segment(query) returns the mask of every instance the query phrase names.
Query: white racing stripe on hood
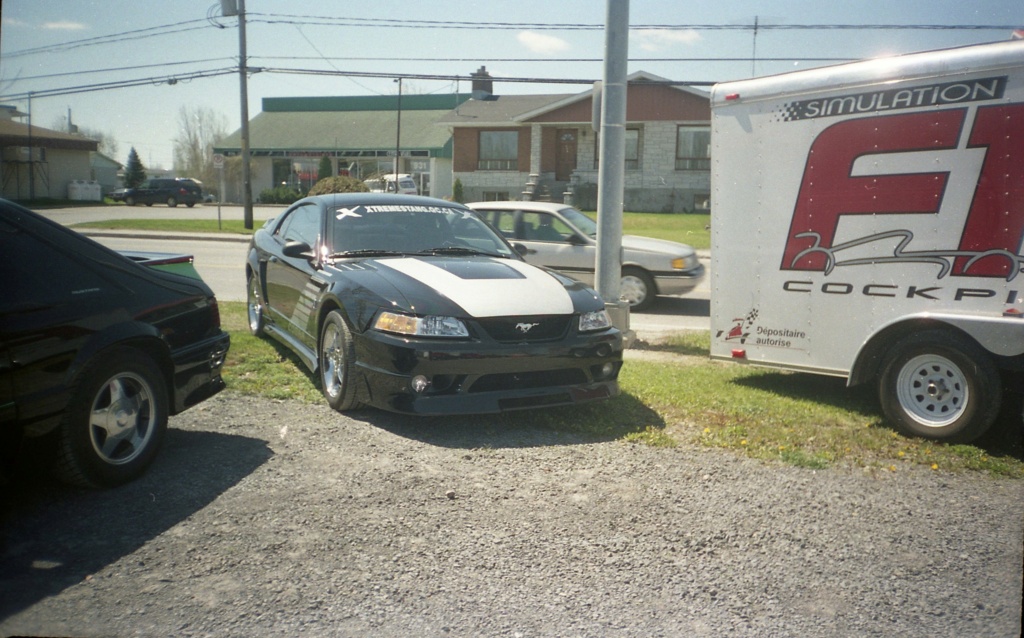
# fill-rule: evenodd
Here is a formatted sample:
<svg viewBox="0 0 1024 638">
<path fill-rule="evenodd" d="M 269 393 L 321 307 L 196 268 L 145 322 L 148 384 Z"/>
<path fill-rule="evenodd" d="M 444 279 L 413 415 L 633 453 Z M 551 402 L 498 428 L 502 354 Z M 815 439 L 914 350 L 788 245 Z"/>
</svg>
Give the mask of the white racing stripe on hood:
<svg viewBox="0 0 1024 638">
<path fill-rule="evenodd" d="M 513 260 L 496 259 L 490 261 L 518 272 L 522 277 L 471 279 L 462 278 L 425 260 L 413 258 L 385 259 L 379 263 L 420 281 L 456 303 L 474 317 L 493 317 L 497 316 L 571 314 L 574 310 L 571 298 L 560 282 L 544 271 L 525 263 Z"/>
</svg>

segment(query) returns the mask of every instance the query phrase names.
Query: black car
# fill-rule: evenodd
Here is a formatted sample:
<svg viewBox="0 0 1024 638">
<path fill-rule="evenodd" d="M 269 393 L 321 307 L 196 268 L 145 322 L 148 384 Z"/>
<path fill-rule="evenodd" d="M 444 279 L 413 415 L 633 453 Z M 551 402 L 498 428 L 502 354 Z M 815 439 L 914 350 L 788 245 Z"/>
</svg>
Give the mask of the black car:
<svg viewBox="0 0 1024 638">
<path fill-rule="evenodd" d="M 191 207 L 202 201 L 202 183 L 190 178 L 153 178 L 134 188 L 118 189 L 110 194 L 113 201 L 123 201 L 128 205 L 132 206 L 140 204 L 151 206 L 155 203 L 165 203 L 170 207 L 176 207 L 179 203 Z"/>
<path fill-rule="evenodd" d="M 323 392 L 332 408 L 346 410 L 365 404 L 392 411 L 420 414 L 482 413 L 593 401 L 617 395 L 623 345 L 621 332 L 611 325 L 603 300 L 592 289 L 563 275 L 526 264 L 515 249 L 477 214 L 462 205 L 425 197 L 389 194 L 353 193 L 303 198 L 253 235 L 246 265 L 250 330 L 257 335 L 266 333 L 293 350 L 312 371 L 319 372 Z"/>
<path fill-rule="evenodd" d="M 167 260 L 147 259 L 152 268 L 111 250 L 75 232 L 8 201 L 0 200 L 0 326 L 0 459 L 5 467 L 17 461 L 17 450 L 26 437 L 50 436 L 57 443 L 55 472 L 65 481 L 86 486 L 108 486 L 126 482 L 143 472 L 158 451 L 169 417 L 219 392 L 225 386 L 220 374 L 229 345 L 229 336 L 221 330 L 217 300 L 208 286 L 198 279 L 161 270 Z"/>
</svg>

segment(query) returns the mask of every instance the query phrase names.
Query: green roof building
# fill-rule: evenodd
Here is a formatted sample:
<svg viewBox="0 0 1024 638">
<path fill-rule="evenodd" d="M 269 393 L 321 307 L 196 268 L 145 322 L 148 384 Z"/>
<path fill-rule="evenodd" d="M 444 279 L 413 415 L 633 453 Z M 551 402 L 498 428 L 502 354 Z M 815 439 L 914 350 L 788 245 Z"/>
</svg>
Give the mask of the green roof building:
<svg viewBox="0 0 1024 638">
<path fill-rule="evenodd" d="M 333 174 L 346 174 L 362 179 L 378 174 L 394 172 L 397 155 L 399 172 L 412 174 L 422 194 L 438 197 L 450 196 L 452 189 L 452 130 L 435 124 L 470 98 L 470 94 L 263 98 L 261 112 L 249 122 L 249 143 L 252 166 L 252 190 L 255 196 L 265 189 L 289 185 L 305 191 L 321 177 L 317 172 L 322 156 L 331 158 Z M 214 152 L 233 158 L 240 155 L 241 132 L 237 131 L 214 147 Z M 227 198 L 241 201 L 240 186 L 235 179 L 226 192 Z"/>
</svg>

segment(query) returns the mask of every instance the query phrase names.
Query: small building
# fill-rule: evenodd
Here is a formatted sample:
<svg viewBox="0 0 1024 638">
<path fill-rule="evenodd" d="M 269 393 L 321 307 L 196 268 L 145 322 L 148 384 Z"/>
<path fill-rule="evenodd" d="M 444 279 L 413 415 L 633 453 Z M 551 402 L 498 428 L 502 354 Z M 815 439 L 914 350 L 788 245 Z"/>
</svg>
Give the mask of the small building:
<svg viewBox="0 0 1024 638">
<path fill-rule="evenodd" d="M 540 95 L 493 95 L 487 70 L 482 67 L 474 76 L 473 97 L 446 115 L 437 124 L 449 130 L 453 138 L 453 177 L 462 183 L 465 201 L 490 200 L 548 199 L 560 202 L 569 197 L 576 206 L 590 210 L 596 209 L 599 157 L 599 136 L 592 128 L 593 89 L 574 94 Z M 628 77 L 624 210 L 643 212 L 707 212 L 710 198 L 710 101 L 707 93 L 640 71 Z"/>
<path fill-rule="evenodd" d="M 0 105 L 0 194 L 7 199 L 22 200 L 45 198 L 64 199 L 69 198 L 69 185 L 91 181 L 90 152 L 96 152 L 98 145 L 97 141 L 81 136 L 28 125 L 14 120 L 28 116 L 11 106 Z"/>
<path fill-rule="evenodd" d="M 121 179 L 119 176 L 124 167 L 121 163 L 97 151 L 90 153 L 91 179 L 100 185 L 102 194 L 105 195 L 121 186 Z"/>
<path fill-rule="evenodd" d="M 322 176 L 316 174 L 322 157 L 330 157 L 333 175 L 343 174 L 362 179 L 378 174 L 394 172 L 396 154 L 398 158 L 398 173 L 413 174 L 421 194 L 447 198 L 452 193 L 451 135 L 446 129 L 436 126 L 437 121 L 469 98 L 469 94 L 305 97 L 263 98 L 261 112 L 249 122 L 252 191 L 255 198 L 262 191 L 284 185 L 304 192 Z M 240 156 L 241 131 L 237 131 L 213 147 L 214 152 L 230 157 Z M 226 197 L 241 201 L 239 184 L 227 184 Z"/>
</svg>

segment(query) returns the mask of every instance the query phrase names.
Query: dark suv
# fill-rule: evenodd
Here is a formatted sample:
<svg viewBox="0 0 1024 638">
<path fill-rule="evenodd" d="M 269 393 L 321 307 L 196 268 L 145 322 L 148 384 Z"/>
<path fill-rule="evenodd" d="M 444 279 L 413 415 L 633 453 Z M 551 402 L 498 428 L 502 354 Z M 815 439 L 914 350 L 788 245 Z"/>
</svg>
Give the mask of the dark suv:
<svg viewBox="0 0 1024 638">
<path fill-rule="evenodd" d="M 128 205 L 144 204 L 150 206 L 155 203 L 165 203 L 170 207 L 175 207 L 180 203 L 192 208 L 197 203 L 202 201 L 202 184 L 196 180 L 189 178 L 155 178 L 148 180 L 138 187 L 126 189 L 118 198 L 123 200 Z"/>
</svg>

